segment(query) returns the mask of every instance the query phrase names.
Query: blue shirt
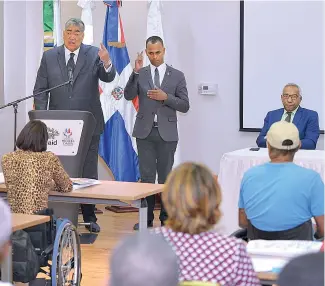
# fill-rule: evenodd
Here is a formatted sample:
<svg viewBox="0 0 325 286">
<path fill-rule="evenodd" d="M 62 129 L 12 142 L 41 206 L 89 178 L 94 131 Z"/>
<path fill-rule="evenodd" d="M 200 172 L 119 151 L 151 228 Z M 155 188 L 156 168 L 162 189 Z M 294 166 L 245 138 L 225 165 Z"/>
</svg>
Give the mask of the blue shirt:
<svg viewBox="0 0 325 286">
<path fill-rule="evenodd" d="M 307 221 L 313 217 L 324 215 L 324 184 L 319 174 L 313 170 L 304 168 L 292 163 L 267 163 L 251 168 L 245 173 L 241 183 L 240 195 L 238 207 L 244 209 L 248 219 L 256 228 L 266 231 L 278 231 L 291 229 Z"/>
</svg>

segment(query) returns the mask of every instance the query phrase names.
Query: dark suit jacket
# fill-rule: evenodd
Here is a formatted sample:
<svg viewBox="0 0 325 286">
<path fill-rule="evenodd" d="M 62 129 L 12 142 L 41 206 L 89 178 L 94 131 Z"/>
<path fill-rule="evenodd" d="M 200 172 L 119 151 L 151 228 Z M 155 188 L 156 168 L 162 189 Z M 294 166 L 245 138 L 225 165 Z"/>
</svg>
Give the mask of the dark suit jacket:
<svg viewBox="0 0 325 286">
<path fill-rule="evenodd" d="M 116 73 L 114 67 L 107 73 L 98 55 L 98 48 L 92 46 L 81 44 L 73 76 L 74 79 L 73 86 L 68 85 L 51 91 L 49 106 L 49 110 L 78 110 L 91 112 L 94 116 L 97 122 L 94 134 L 97 135 L 102 133 L 104 126 L 104 121 L 99 94 L 99 79 L 105 82 L 109 82 L 113 81 Z M 43 55 L 34 88 L 34 94 L 68 81 L 68 73 L 65 58 L 65 54 L 64 45 L 51 49 L 43 53 Z M 48 94 L 42 94 L 34 99 L 35 109 L 47 110 L 49 96 Z"/>
<path fill-rule="evenodd" d="M 319 137 L 320 131 L 319 126 L 318 113 L 312 110 L 304 109 L 306 108 L 299 107 L 297 110 L 293 119 L 293 122 L 299 130 L 299 134 L 301 142 L 301 149 L 309 149 L 314 150 L 316 147 L 317 141 Z M 266 141 L 265 137 L 269 129 L 273 123 L 280 121 L 282 117 L 284 112 L 284 108 L 268 112 L 264 120 L 264 125 L 256 141 L 257 145 L 260 147 L 266 147 Z"/>
<path fill-rule="evenodd" d="M 185 77 L 182 72 L 167 65 L 165 74 L 160 88 L 167 94 L 168 98 L 163 102 L 150 99 L 147 95 L 147 91 L 155 88 L 152 79 L 150 66 L 146 66 L 139 70 L 139 74 L 132 73 L 126 86 L 124 92 L 125 100 L 133 100 L 138 94 L 139 100 L 139 108 L 133 132 L 133 136 L 137 138 L 144 139 L 150 134 L 153 124 L 155 114 L 157 114 L 158 126 L 159 133 L 164 141 L 178 141 L 177 116 L 176 111 L 186 113 L 189 109 L 189 101 Z"/>
</svg>

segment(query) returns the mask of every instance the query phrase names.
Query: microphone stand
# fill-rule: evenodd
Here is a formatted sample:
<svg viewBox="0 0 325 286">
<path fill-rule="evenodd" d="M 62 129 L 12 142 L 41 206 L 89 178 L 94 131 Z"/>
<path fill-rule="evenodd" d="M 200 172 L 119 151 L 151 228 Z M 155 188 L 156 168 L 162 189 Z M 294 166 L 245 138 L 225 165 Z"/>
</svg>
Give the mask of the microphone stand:
<svg viewBox="0 0 325 286">
<path fill-rule="evenodd" d="M 47 93 L 53 90 L 64 86 L 70 84 L 72 84 L 72 79 L 70 78 L 69 80 L 61 84 L 45 90 L 29 96 L 17 100 L 9 103 L 5 105 L 1 106 L 0 105 L 0 110 L 5 108 L 9 106 L 13 106 L 14 112 L 14 151 L 16 151 L 16 143 L 17 125 L 17 119 L 18 107 L 18 103 L 19 103 L 28 99 L 37 97 L 38 96 L 44 93 Z"/>
</svg>

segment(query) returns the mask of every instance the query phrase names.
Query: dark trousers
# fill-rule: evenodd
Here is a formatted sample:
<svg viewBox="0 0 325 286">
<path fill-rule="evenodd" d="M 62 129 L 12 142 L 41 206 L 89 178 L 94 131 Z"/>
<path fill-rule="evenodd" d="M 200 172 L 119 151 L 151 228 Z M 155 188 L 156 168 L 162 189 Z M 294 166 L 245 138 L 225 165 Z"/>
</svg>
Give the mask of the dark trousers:
<svg viewBox="0 0 325 286">
<path fill-rule="evenodd" d="M 92 138 L 87 155 L 85 160 L 83 172 L 83 178 L 98 179 L 98 151 L 99 145 L 100 135 L 94 135 Z M 81 204 L 81 208 L 84 222 L 96 222 L 97 220 L 95 213 L 95 205 L 85 204 Z"/>
<path fill-rule="evenodd" d="M 178 141 L 168 142 L 164 141 L 160 136 L 159 132 L 157 127 L 153 127 L 150 133 L 147 138 L 143 139 L 136 139 L 138 152 L 140 174 L 141 178 L 141 182 L 146 183 L 155 183 L 156 179 L 156 175 L 158 172 L 158 184 L 164 184 L 168 175 L 172 168 L 174 163 L 174 156 Z M 146 198 L 148 206 L 148 220 L 154 220 L 154 216 L 155 196 L 153 195 Z M 165 221 L 167 218 L 167 214 L 163 205 L 161 202 L 161 210 L 159 218 L 161 221 Z"/>
</svg>

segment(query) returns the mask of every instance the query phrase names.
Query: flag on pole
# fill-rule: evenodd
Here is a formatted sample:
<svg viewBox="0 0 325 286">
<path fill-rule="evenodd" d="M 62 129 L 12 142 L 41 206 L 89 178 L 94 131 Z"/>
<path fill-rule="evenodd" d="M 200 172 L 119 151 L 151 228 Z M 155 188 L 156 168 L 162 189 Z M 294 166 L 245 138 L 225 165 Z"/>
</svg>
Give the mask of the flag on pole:
<svg viewBox="0 0 325 286">
<path fill-rule="evenodd" d="M 103 43 L 108 50 L 113 64 L 116 70 L 116 76 L 113 82 L 109 83 L 100 82 L 101 100 L 105 123 L 105 128 L 100 140 L 99 150 L 99 154 L 103 159 L 111 170 L 116 180 L 134 182 L 140 180 L 136 142 L 132 136 L 132 132 L 135 121 L 138 108 L 138 100 L 137 96 L 133 101 L 126 101 L 124 98 L 124 89 L 132 72 L 132 68 L 127 50 L 122 23 L 119 11 L 120 4 L 119 0 L 111 1 L 104 1 L 107 7 L 106 15 L 103 38 Z"/>
<path fill-rule="evenodd" d="M 44 38 L 44 50 L 46 50 L 55 46 L 63 45 L 61 44 L 63 43 L 62 36 L 61 23 L 60 0 L 44 0 L 43 3 L 43 16 Z"/>
<path fill-rule="evenodd" d="M 151 37 L 152 36 L 158 36 L 163 40 L 166 50 L 164 58 L 164 60 L 167 64 L 168 59 L 168 55 L 167 46 L 165 41 L 163 28 L 162 17 L 162 2 L 159 0 L 148 0 L 148 4 L 147 25 L 147 38 Z M 178 165 L 180 162 L 180 152 L 179 148 L 180 144 L 179 143 L 174 156 L 174 167 Z M 150 64 L 149 60 L 147 56 L 145 56 L 144 59 L 144 66 L 146 66 Z M 179 114 L 178 111 L 177 114 Z"/>
<path fill-rule="evenodd" d="M 93 43 L 93 26 L 92 15 L 92 11 L 95 7 L 95 4 L 93 0 L 79 0 L 77 4 L 79 6 L 82 8 L 81 19 L 84 22 L 85 26 L 84 36 L 83 43 L 85 44 L 92 45 Z"/>
</svg>

